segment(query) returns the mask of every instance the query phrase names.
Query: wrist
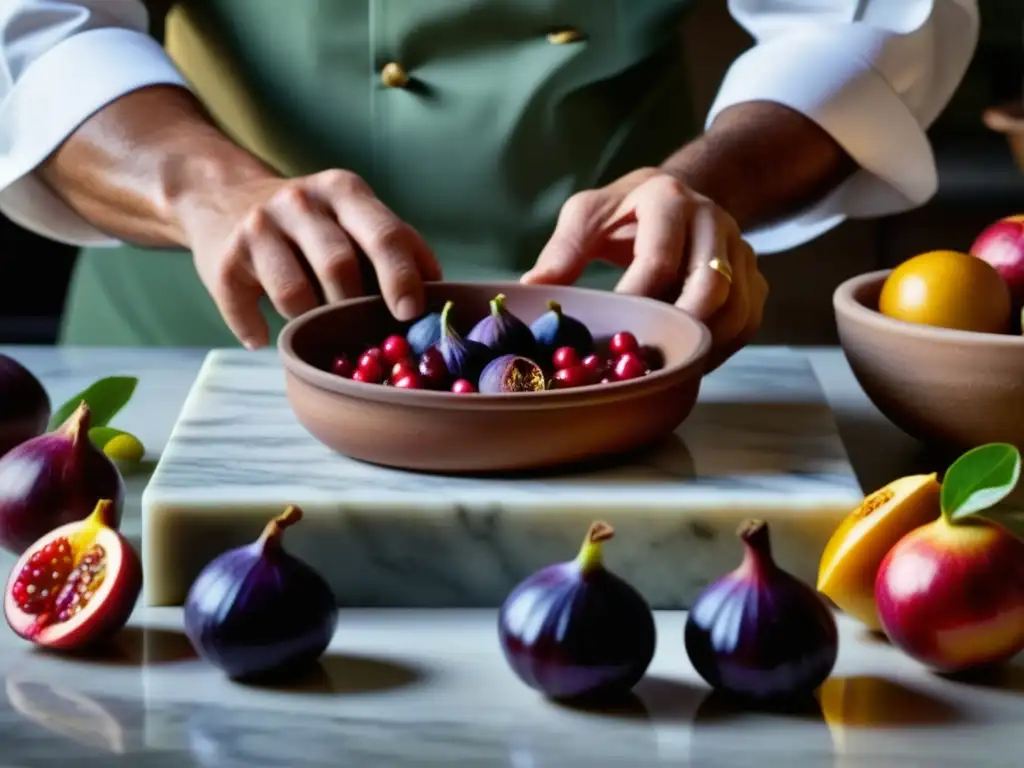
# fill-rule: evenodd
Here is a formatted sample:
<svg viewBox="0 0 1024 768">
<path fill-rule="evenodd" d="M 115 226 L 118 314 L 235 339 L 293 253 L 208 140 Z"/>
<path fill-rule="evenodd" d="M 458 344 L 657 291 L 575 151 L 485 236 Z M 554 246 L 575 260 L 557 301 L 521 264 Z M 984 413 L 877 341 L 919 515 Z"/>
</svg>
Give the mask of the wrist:
<svg viewBox="0 0 1024 768">
<path fill-rule="evenodd" d="M 180 147 L 170 149 L 163 157 L 159 177 L 161 181 L 158 206 L 160 217 L 166 224 L 171 238 L 180 246 L 190 247 L 192 223 L 203 214 L 223 207 L 223 202 L 241 185 L 280 178 L 273 171 L 251 154 L 211 127 L 210 134 L 202 137 L 192 137 Z"/>
</svg>

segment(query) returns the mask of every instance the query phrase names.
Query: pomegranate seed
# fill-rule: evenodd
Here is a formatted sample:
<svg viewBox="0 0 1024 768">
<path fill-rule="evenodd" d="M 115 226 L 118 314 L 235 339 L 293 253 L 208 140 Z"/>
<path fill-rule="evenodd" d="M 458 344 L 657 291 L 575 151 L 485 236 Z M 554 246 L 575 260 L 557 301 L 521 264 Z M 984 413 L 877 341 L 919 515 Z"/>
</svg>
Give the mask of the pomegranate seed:
<svg viewBox="0 0 1024 768">
<path fill-rule="evenodd" d="M 571 368 L 579 364 L 580 360 L 578 354 L 574 348 L 570 347 L 562 347 L 554 351 L 552 362 L 556 370 L 561 370 Z"/>
<path fill-rule="evenodd" d="M 463 379 L 458 379 L 452 384 L 451 391 L 454 393 L 463 394 L 474 393 L 477 391 L 475 386 L 470 381 Z"/>
<path fill-rule="evenodd" d="M 89 548 L 67 580 L 56 599 L 53 608 L 57 615 L 58 621 L 66 621 L 72 618 L 83 609 L 102 584 L 106 574 L 105 550 L 98 544 Z"/>
<path fill-rule="evenodd" d="M 433 388 L 440 388 L 444 386 L 449 374 L 442 355 L 436 348 L 431 347 L 424 352 L 419 362 L 418 371 L 426 386 Z"/>
<path fill-rule="evenodd" d="M 421 389 L 423 388 L 421 380 L 418 374 L 414 372 L 410 372 L 394 380 L 394 386 L 398 388 L 413 389 Z"/>
<path fill-rule="evenodd" d="M 11 590 L 13 598 L 20 610 L 28 614 L 37 615 L 51 610 L 61 588 L 68 579 L 74 565 L 70 543 L 66 538 L 60 538 L 50 542 L 32 555 L 17 577 Z"/>
<path fill-rule="evenodd" d="M 592 354 L 584 358 L 581 363 L 581 366 L 593 376 L 597 378 L 605 371 L 607 366 L 605 361 L 600 356 Z"/>
<path fill-rule="evenodd" d="M 344 355 L 340 355 L 334 359 L 331 369 L 334 374 L 346 378 L 350 378 L 356 368 L 349 359 Z"/>
<path fill-rule="evenodd" d="M 641 358 L 649 371 L 660 370 L 664 365 L 664 357 L 662 351 L 656 347 L 649 345 L 644 345 L 640 347 L 639 352 Z"/>
<path fill-rule="evenodd" d="M 615 377 L 620 381 L 628 380 L 645 376 L 647 367 L 636 352 L 627 352 L 619 357 L 615 364 L 614 369 Z"/>
<path fill-rule="evenodd" d="M 412 352 L 411 348 L 407 340 L 403 336 L 395 334 L 390 336 L 385 339 L 380 348 L 382 356 L 389 362 L 395 364 L 407 359 L 411 356 Z"/>
<path fill-rule="evenodd" d="M 403 377 L 410 374 L 417 374 L 417 368 L 415 363 L 410 360 L 402 360 L 394 365 L 391 370 L 390 379 L 394 382 Z"/>
<path fill-rule="evenodd" d="M 631 333 L 627 331 L 615 333 L 611 339 L 609 345 L 609 349 L 613 356 L 618 357 L 628 352 L 635 352 L 639 347 L 636 337 Z"/>
<path fill-rule="evenodd" d="M 560 369 L 553 375 L 553 388 L 558 389 L 574 388 L 590 384 L 592 380 L 591 375 L 582 366 L 578 365 L 573 367 Z"/>
</svg>

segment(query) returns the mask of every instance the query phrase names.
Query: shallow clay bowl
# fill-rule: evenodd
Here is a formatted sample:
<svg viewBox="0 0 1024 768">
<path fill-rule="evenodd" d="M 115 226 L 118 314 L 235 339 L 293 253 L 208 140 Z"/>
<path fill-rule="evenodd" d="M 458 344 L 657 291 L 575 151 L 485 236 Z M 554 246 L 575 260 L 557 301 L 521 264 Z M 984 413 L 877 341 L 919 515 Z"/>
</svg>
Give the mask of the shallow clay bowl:
<svg viewBox="0 0 1024 768">
<path fill-rule="evenodd" d="M 575 287 L 543 287 L 496 283 L 432 283 L 427 286 L 428 311 L 439 311 L 445 300 L 453 300 L 457 328 L 463 335 L 488 312 L 488 301 L 499 293 L 505 294 L 507 308 L 528 324 L 546 311 L 549 299 L 561 303 L 564 312 L 586 323 L 598 341 L 624 329 L 635 334 L 640 342 L 661 348 L 666 366 L 636 380 L 562 390 L 492 395 L 406 390 L 348 380 L 326 371 L 338 352 L 354 354 L 407 327 L 394 321 L 380 297 L 359 298 L 321 307 L 289 322 L 280 335 L 278 344 L 285 370 L 287 398 L 298 419 L 311 434 L 330 448 L 356 459 L 397 468 L 450 474 L 506 472 L 545 469 L 634 450 L 668 435 L 689 415 L 696 401 L 711 339 L 705 326 L 682 311 L 658 301 Z"/>
<path fill-rule="evenodd" d="M 1024 451 L 1024 337 L 957 331 L 894 320 L 877 311 L 881 288 L 890 271 L 886 269 L 849 279 L 836 289 L 833 299 L 840 342 L 850 366 L 867 396 L 888 419 L 912 436 L 941 448 L 962 450 L 990 442 L 1010 442 Z"/>
</svg>

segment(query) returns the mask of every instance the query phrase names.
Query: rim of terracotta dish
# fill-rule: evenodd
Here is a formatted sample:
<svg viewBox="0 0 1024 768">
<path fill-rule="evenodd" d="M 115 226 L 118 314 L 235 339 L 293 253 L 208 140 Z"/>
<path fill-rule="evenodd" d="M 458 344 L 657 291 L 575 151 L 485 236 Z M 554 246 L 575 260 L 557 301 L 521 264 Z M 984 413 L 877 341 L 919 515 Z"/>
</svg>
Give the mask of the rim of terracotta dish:
<svg viewBox="0 0 1024 768">
<path fill-rule="evenodd" d="M 833 305 L 837 314 L 844 314 L 881 331 L 897 331 L 903 334 L 931 341 L 958 342 L 979 345 L 990 345 L 1012 347 L 1024 349 L 1024 336 L 958 330 L 913 323 L 888 317 L 876 309 L 869 307 L 857 300 L 856 294 L 869 286 L 880 285 L 892 273 L 892 269 L 884 269 L 856 276 L 841 283 L 833 293 Z"/>
<path fill-rule="evenodd" d="M 452 393 L 426 390 L 408 390 L 362 383 L 343 378 L 322 370 L 298 357 L 294 349 L 293 338 L 304 325 L 318 317 L 357 304 L 384 301 L 379 295 L 360 297 L 318 307 L 290 320 L 279 333 L 277 348 L 286 369 L 304 382 L 323 390 L 359 399 L 425 406 L 444 406 L 468 409 L 498 405 L 529 408 L 562 406 L 579 400 L 594 403 L 619 399 L 625 394 L 637 395 L 647 390 L 657 390 L 687 374 L 703 375 L 703 370 L 694 371 L 703 365 L 710 351 L 712 339 L 708 327 L 688 313 L 670 304 L 652 299 L 574 286 L 564 286 L 574 292 L 612 297 L 616 301 L 656 307 L 674 322 L 688 323 L 696 331 L 698 342 L 687 359 L 653 372 L 641 378 L 597 386 L 523 393 L 457 395 Z M 427 284 L 470 286 L 494 292 L 511 285 L 507 282 L 447 281 Z M 536 286 L 540 290 L 546 286 Z"/>
</svg>

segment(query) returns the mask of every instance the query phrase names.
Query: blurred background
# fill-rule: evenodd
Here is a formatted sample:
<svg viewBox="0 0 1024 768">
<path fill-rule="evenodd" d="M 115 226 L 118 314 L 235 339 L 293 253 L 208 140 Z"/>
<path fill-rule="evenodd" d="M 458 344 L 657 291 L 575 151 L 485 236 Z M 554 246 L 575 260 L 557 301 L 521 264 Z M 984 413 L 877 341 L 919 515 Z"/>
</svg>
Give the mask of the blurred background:
<svg viewBox="0 0 1024 768">
<path fill-rule="evenodd" d="M 1005 138 L 986 129 L 980 118 L 984 108 L 1024 95 L 1024 0 L 981 0 L 982 30 L 980 46 L 970 70 L 949 108 L 931 131 L 939 166 L 940 190 L 927 206 L 908 214 L 880 220 L 847 223 L 805 247 L 763 259 L 762 265 L 773 290 L 759 342 L 802 345 L 836 343 L 830 293 L 847 276 L 893 265 L 916 253 L 937 248 L 967 249 L 982 227 L 1001 216 L 1024 212 L 1024 175 L 1014 164 Z M 51 344 L 55 340 L 75 250 L 37 238 L 0 217 L 0 242 L 4 243 L 0 260 L 0 344 Z M 698 114 L 706 113 L 727 65 L 752 42 L 728 15 L 724 2 L 700 2 L 687 27 L 688 50 Z"/>
</svg>

